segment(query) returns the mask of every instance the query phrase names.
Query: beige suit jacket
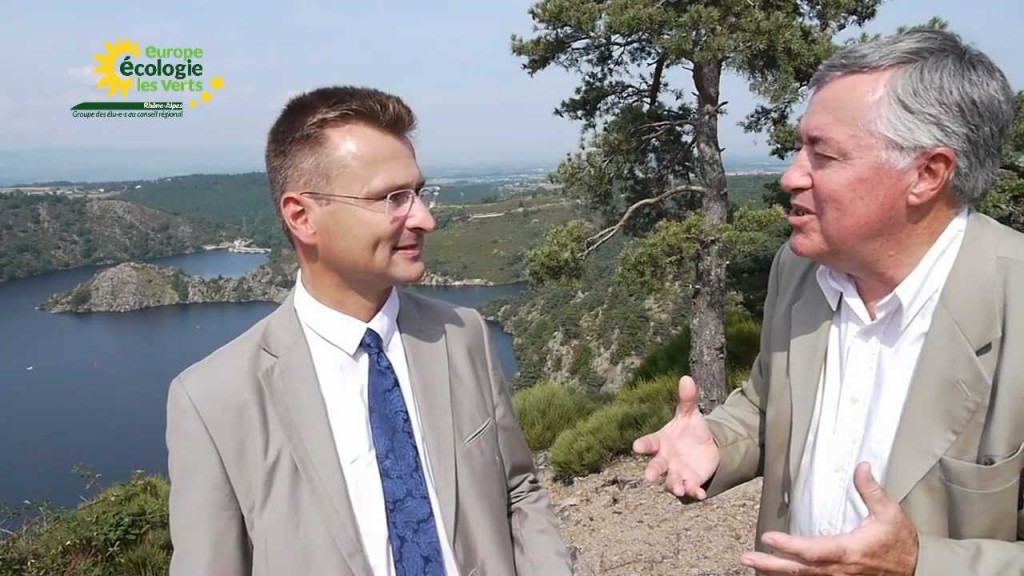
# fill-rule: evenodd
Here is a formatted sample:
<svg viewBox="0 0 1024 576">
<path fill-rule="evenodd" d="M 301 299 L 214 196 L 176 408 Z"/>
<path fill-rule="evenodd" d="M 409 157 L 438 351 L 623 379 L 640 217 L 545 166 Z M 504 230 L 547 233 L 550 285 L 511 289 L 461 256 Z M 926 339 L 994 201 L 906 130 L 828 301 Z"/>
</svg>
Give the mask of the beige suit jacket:
<svg viewBox="0 0 1024 576">
<path fill-rule="evenodd" d="M 884 488 L 902 507 L 919 530 L 921 546 L 917 574 L 929 576 L 999 575 L 1024 574 L 1024 514 L 1021 506 L 1024 433 L 1024 236 L 972 210 L 961 249 L 940 298 L 914 372 L 892 451 Z M 757 476 L 764 476 L 757 536 L 772 530 L 788 531 L 790 499 L 809 429 L 833 314 L 815 278 L 817 263 L 795 256 L 786 245 L 777 255 L 771 272 L 759 353 L 748 382 L 708 417 L 713 433 L 722 448 L 722 463 L 711 483 L 709 493 L 718 493 Z"/>
<path fill-rule="evenodd" d="M 179 375 L 169 387 L 167 439 L 171 485 L 170 525 L 173 548 L 171 576 L 213 576 L 370 575 L 308 347 L 290 297 L 278 309 L 247 332 Z M 477 312 L 402 292 L 398 320 L 442 516 L 462 576 L 557 576 L 571 573 L 570 562 L 545 490 L 538 484 L 531 454 L 522 435 L 484 322 Z"/>
</svg>

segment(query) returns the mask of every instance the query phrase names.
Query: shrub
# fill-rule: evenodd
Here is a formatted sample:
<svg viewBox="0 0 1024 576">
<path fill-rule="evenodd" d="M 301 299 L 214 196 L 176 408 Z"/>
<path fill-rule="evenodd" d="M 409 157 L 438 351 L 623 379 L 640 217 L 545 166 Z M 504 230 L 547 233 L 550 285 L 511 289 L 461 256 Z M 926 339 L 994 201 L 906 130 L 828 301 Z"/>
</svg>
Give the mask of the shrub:
<svg viewBox="0 0 1024 576">
<path fill-rule="evenodd" d="M 731 389 L 741 384 L 745 379 L 759 351 L 761 327 L 759 321 L 743 308 L 737 306 L 728 308 L 726 312 L 726 356 L 727 378 Z M 672 375 L 677 379 L 690 371 L 689 356 L 691 341 L 688 327 L 684 327 L 681 331 L 671 338 L 664 344 L 656 348 L 647 355 L 635 371 L 627 387 L 631 387 L 641 381 L 655 379 L 661 375 Z"/>
<path fill-rule="evenodd" d="M 626 404 L 618 402 L 598 410 L 572 428 L 561 433 L 552 446 L 550 461 L 557 478 L 564 480 L 598 471 L 615 456 L 630 453 L 633 441 L 640 436 L 654 431 L 661 427 L 669 414 L 667 409 L 649 405 Z"/>
<path fill-rule="evenodd" d="M 534 451 L 548 449 L 561 432 L 591 414 L 599 405 L 599 400 L 590 396 L 578 388 L 554 382 L 548 382 L 529 387 L 516 393 L 513 400 L 518 417 L 530 448 Z"/>
<path fill-rule="evenodd" d="M 76 510 L 38 516 L 27 521 L 15 534 L 0 541 L 0 576 L 40 576 L 67 575 L 110 576 L 147 576 L 167 573 L 171 550 L 167 512 L 169 485 L 165 478 L 136 474 L 128 481 L 112 486 Z"/>
<path fill-rule="evenodd" d="M 689 372 L 689 353 L 691 342 L 689 328 L 685 326 L 681 331 L 671 338 L 664 344 L 657 347 L 646 356 L 634 372 L 632 378 L 626 387 L 631 387 L 640 381 L 653 379 L 661 375 L 673 374 L 681 376 Z"/>
<path fill-rule="evenodd" d="M 727 309 L 726 320 L 727 354 L 726 363 L 730 375 L 736 372 L 749 372 L 760 348 L 760 336 L 761 326 L 759 321 L 743 308 L 736 307 Z"/>
<path fill-rule="evenodd" d="M 91 289 L 84 283 L 74 289 L 71 295 L 70 302 L 71 309 L 79 309 L 85 306 L 89 301 L 91 297 Z"/>
<path fill-rule="evenodd" d="M 618 403 L 628 405 L 658 407 L 666 409 L 666 414 L 670 415 L 677 402 L 678 396 L 678 375 L 665 374 L 660 376 L 636 382 L 631 386 L 620 389 L 617 398 Z"/>
</svg>

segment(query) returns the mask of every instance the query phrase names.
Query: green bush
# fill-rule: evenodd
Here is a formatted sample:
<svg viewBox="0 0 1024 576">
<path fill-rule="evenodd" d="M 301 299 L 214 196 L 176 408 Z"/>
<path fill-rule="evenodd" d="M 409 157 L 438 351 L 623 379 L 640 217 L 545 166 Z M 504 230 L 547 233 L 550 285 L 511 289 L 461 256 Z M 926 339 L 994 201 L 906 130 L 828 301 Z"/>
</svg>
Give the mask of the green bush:
<svg viewBox="0 0 1024 576">
<path fill-rule="evenodd" d="M 727 308 L 726 315 L 726 356 L 727 376 L 730 388 L 734 388 L 744 381 L 759 351 L 761 327 L 759 321 L 743 308 L 736 306 Z M 627 387 L 631 387 L 640 381 L 655 379 L 661 375 L 673 375 L 676 379 L 690 372 L 689 355 L 691 341 L 688 327 L 684 327 L 681 331 L 671 338 L 664 344 L 656 348 L 647 355 L 635 371 Z"/>
<path fill-rule="evenodd" d="M 599 399 L 590 396 L 578 388 L 553 382 L 547 382 L 529 387 L 516 393 L 513 400 L 518 417 L 530 448 L 534 451 L 548 449 L 561 432 L 591 414 L 600 404 Z"/>
<path fill-rule="evenodd" d="M 630 387 L 640 381 L 653 379 L 661 375 L 672 374 L 680 376 L 689 373 L 689 352 L 691 343 L 689 328 L 684 326 L 681 331 L 671 338 L 667 342 L 648 353 L 634 372 L 632 377 L 626 387 Z"/>
<path fill-rule="evenodd" d="M 75 288 L 72 293 L 70 301 L 70 306 L 74 309 L 78 309 L 86 305 L 89 301 L 91 297 L 91 290 L 87 285 L 83 284 Z"/>
<path fill-rule="evenodd" d="M 759 351 L 761 326 L 759 321 L 743 308 L 737 307 L 727 309 L 726 320 L 727 357 L 726 358 L 727 368 L 730 374 L 737 371 L 748 373 Z"/>
<path fill-rule="evenodd" d="M 615 456 L 630 453 L 633 441 L 640 436 L 654 431 L 661 427 L 668 418 L 669 412 L 667 408 L 649 405 L 637 405 L 617 402 L 598 410 L 572 428 L 561 433 L 552 446 L 550 461 L 557 478 L 564 480 L 598 471 Z"/>
<path fill-rule="evenodd" d="M 636 382 L 631 386 L 620 389 L 617 396 L 617 402 L 626 405 L 659 407 L 666 408 L 669 415 L 674 408 L 678 399 L 678 387 L 679 375 L 665 374 L 654 378 L 646 379 Z"/>
<path fill-rule="evenodd" d="M 0 541 L 0 576 L 54 576 L 58 575 L 93 576 L 154 576 L 167 573 L 171 550 L 167 515 L 169 484 L 165 478 L 136 474 L 128 481 L 112 486 L 76 510 L 42 514 L 29 519 L 16 533 Z"/>
</svg>

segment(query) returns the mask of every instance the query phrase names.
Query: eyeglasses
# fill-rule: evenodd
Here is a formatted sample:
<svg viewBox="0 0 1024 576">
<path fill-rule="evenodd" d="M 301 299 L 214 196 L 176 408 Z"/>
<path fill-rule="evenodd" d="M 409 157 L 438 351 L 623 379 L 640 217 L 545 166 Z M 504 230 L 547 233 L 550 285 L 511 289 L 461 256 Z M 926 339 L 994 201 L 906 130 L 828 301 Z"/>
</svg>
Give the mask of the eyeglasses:
<svg viewBox="0 0 1024 576">
<path fill-rule="evenodd" d="M 383 204 L 383 214 L 395 217 L 404 217 L 408 215 L 416 198 L 420 198 L 428 209 L 432 209 L 436 206 L 437 198 L 440 192 L 440 186 L 424 186 L 418 189 L 405 189 L 393 191 L 383 198 L 375 199 L 357 196 L 323 193 L 302 190 L 301 195 L 335 198 L 341 198 L 353 200 L 361 200 L 368 203 L 365 207 L 378 212 L 382 211 L 377 207 Z"/>
</svg>

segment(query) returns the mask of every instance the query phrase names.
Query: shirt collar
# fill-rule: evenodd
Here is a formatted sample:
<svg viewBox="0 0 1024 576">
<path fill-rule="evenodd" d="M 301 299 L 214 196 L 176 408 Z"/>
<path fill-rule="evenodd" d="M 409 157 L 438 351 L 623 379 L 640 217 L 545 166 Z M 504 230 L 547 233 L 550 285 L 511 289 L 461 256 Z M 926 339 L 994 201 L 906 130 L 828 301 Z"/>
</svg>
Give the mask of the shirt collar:
<svg viewBox="0 0 1024 576">
<path fill-rule="evenodd" d="M 367 323 L 347 314 L 336 310 L 322 303 L 306 290 L 299 270 L 296 280 L 294 302 L 296 313 L 301 323 L 326 341 L 349 355 L 354 356 L 367 329 L 372 329 L 380 335 L 385 349 L 397 330 L 397 321 L 399 309 L 399 301 L 397 290 L 393 288 L 384 304 L 374 317 Z"/>
<path fill-rule="evenodd" d="M 910 273 L 891 293 L 880 300 L 876 307 L 880 316 L 899 310 L 900 332 L 914 319 L 928 301 L 941 290 L 958 253 L 967 225 L 969 209 L 965 207 L 958 212 Z M 842 298 L 851 303 L 860 303 L 860 298 L 855 285 L 848 275 L 822 265 L 816 270 L 816 279 L 832 310 L 836 311 Z"/>
</svg>

